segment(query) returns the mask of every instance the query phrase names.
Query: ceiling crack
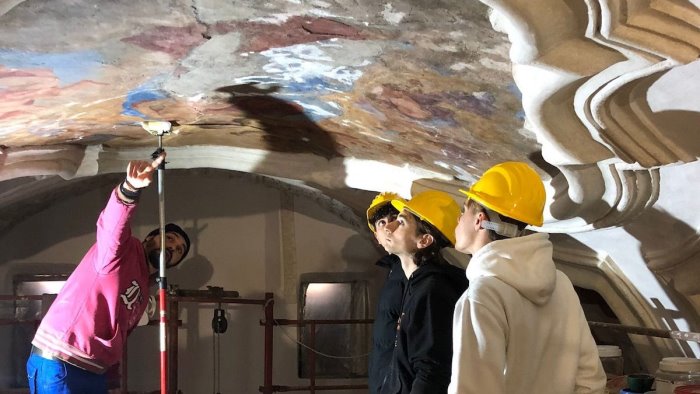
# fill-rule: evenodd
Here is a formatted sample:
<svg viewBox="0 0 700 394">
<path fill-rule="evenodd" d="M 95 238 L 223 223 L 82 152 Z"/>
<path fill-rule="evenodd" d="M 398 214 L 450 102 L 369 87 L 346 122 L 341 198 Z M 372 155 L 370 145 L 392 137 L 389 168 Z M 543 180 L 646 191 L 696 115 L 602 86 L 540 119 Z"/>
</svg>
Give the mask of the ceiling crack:
<svg viewBox="0 0 700 394">
<path fill-rule="evenodd" d="M 190 8 L 192 9 L 195 19 L 199 25 L 203 26 L 206 30 L 202 33 L 202 37 L 207 40 L 211 39 L 212 35 L 211 36 L 210 30 L 211 26 L 200 19 L 199 10 L 196 4 L 196 0 L 193 0 L 191 5 Z"/>
</svg>

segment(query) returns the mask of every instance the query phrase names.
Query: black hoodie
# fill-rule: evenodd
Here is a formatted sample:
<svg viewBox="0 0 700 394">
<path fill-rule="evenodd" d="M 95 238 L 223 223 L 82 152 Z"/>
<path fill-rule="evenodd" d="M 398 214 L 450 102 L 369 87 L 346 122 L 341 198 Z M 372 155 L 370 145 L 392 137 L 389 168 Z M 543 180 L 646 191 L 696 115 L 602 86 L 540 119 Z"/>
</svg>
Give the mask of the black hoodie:
<svg viewBox="0 0 700 394">
<path fill-rule="evenodd" d="M 464 270 L 448 264 L 439 264 L 427 263 L 417 268 L 409 279 L 404 292 L 402 304 L 402 312 L 397 329 L 395 346 L 390 369 L 381 388 L 381 394 L 443 394 L 447 392 L 451 373 L 453 312 L 455 304 L 466 289 L 468 284 Z"/>
<path fill-rule="evenodd" d="M 389 366 L 392 358 L 396 333 L 396 324 L 401 311 L 403 291 L 407 280 L 398 257 L 394 255 L 386 255 L 375 264 L 388 270 L 388 275 L 380 292 L 377 307 L 373 329 L 373 346 L 370 354 L 368 371 L 369 375 L 368 381 L 370 394 L 378 394 L 384 378 L 389 370 Z"/>
</svg>

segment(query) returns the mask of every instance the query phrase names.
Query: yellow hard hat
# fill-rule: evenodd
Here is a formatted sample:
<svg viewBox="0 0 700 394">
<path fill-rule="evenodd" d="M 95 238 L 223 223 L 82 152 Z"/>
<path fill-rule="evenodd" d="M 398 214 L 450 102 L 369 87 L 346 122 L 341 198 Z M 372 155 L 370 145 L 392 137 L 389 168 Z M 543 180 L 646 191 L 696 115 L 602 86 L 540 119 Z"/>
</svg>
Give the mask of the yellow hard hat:
<svg viewBox="0 0 700 394">
<path fill-rule="evenodd" d="M 389 192 L 382 192 L 375 197 L 367 210 L 367 222 L 372 232 L 376 232 L 375 225 L 371 222 L 371 218 L 376 212 L 378 210 L 386 204 L 390 203 L 393 200 L 399 200 L 404 201 L 397 193 Z"/>
<path fill-rule="evenodd" d="M 446 239 L 450 241 L 453 246 L 455 243 L 455 231 L 460 213 L 460 207 L 456 202 L 449 194 L 440 191 L 428 190 L 415 195 L 411 200 L 407 202 L 402 200 L 392 200 L 392 205 L 400 212 L 405 208 L 417 216 L 422 220 L 427 222 L 440 231 Z"/>
<path fill-rule="evenodd" d="M 478 181 L 471 186 L 469 190 L 459 190 L 476 202 L 500 214 L 534 226 L 541 226 L 543 222 L 543 213 L 545 202 L 545 189 L 539 176 L 528 164 L 521 162 L 505 162 L 496 165 L 487 170 Z"/>
</svg>

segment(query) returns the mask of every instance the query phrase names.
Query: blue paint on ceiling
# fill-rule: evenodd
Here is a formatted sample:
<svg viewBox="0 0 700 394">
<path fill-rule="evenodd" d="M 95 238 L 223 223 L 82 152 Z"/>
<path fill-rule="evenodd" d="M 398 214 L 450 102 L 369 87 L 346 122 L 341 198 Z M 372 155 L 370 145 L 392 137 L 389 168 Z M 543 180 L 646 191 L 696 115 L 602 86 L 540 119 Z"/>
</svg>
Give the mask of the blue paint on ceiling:
<svg viewBox="0 0 700 394">
<path fill-rule="evenodd" d="M 133 107 L 141 102 L 152 101 L 167 98 L 167 94 L 160 89 L 160 78 L 150 81 L 136 88 L 128 93 L 127 97 L 122 106 L 123 110 L 122 115 L 134 116 L 147 119 L 148 117 Z"/>
<path fill-rule="evenodd" d="M 103 64 L 101 55 L 95 51 L 84 51 L 60 53 L 41 53 L 0 49 L 0 64 L 10 68 L 23 69 L 51 69 L 59 80 L 61 86 L 69 85 L 84 80 L 88 80 L 95 78 L 99 75 L 98 70 Z"/>
</svg>

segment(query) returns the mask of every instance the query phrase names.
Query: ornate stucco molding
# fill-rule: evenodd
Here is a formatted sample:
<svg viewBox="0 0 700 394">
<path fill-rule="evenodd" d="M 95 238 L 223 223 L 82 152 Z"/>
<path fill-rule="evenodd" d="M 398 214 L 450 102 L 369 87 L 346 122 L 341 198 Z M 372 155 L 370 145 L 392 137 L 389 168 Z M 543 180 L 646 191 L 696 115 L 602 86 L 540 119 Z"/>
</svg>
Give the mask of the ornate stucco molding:
<svg viewBox="0 0 700 394">
<path fill-rule="evenodd" d="M 566 2 L 558 0 L 481 0 L 492 8 L 491 20 L 495 29 L 507 33 L 512 44 L 510 55 L 513 65 L 514 78 L 523 95 L 523 104 L 528 124 L 537 134 L 545 160 L 562 171 L 552 181 L 550 218 L 547 231 L 574 232 L 619 225 L 653 204 L 657 199 L 660 179 L 657 169 L 662 166 L 693 161 L 700 157 L 700 146 L 696 143 L 698 126 L 688 132 L 700 110 L 683 103 L 694 96 L 685 77 L 700 69 L 700 10 L 689 1 L 613 0 L 587 0 L 583 2 Z"/>
</svg>

